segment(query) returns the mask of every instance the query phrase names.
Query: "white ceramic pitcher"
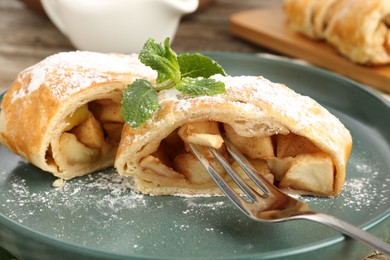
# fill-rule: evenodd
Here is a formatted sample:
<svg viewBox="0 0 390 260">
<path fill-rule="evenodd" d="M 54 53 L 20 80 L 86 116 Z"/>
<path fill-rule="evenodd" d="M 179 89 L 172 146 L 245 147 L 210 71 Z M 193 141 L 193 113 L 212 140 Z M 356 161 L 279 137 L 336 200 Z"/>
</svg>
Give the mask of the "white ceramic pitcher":
<svg viewBox="0 0 390 260">
<path fill-rule="evenodd" d="M 148 38 L 152 38 L 160 42 L 169 37 L 173 40 L 179 22 L 182 16 L 195 11 L 198 6 L 198 0 L 40 0 L 45 10 L 45 11 L 52 21 L 61 32 L 68 37 L 74 46 L 78 49 L 83 50 L 103 52 L 116 52 L 125 53 L 138 52 Z"/>
</svg>

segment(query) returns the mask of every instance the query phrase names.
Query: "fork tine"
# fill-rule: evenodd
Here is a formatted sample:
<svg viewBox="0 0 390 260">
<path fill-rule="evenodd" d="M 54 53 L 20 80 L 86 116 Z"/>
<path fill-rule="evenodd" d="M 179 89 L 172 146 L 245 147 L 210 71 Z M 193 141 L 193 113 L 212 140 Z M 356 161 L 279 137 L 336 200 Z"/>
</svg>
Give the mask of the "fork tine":
<svg viewBox="0 0 390 260">
<path fill-rule="evenodd" d="M 250 178 L 258 187 L 265 194 L 262 194 L 263 198 L 268 196 L 270 192 L 266 186 L 263 184 L 269 182 L 255 170 L 252 165 L 248 160 L 230 141 L 225 138 L 224 139 L 225 145 L 229 153 L 233 158 Z"/>
<path fill-rule="evenodd" d="M 190 148 L 208 172 L 215 182 L 230 200 L 243 212 L 249 217 L 257 221 L 276 222 L 298 219 L 305 219 L 317 222 L 333 228 L 351 237 L 361 241 L 385 253 L 390 253 L 390 248 L 387 243 L 356 227 L 332 216 L 325 214 L 311 211 L 307 204 L 299 200 L 293 198 L 280 191 L 259 174 L 256 171 L 241 153 L 227 140 L 224 141 L 228 151 L 253 181 L 263 186 L 270 196 L 266 197 L 262 200 L 252 200 L 252 203 L 244 199 L 232 189 L 212 166 L 204 155 L 198 149 L 195 144 L 189 143 Z M 222 166 L 226 164 L 230 166 L 220 154 L 213 148 L 209 149 Z M 257 197 L 262 196 L 258 192 L 249 186 L 249 188 Z M 231 171 L 233 177 L 237 174 L 233 169 L 229 170 L 224 169 L 229 173 Z"/>
<path fill-rule="evenodd" d="M 253 193 L 252 188 L 251 188 L 245 183 L 231 166 L 221 154 L 216 151 L 216 149 L 211 147 L 208 147 L 209 150 L 229 175 L 232 179 L 241 189 L 248 197 L 249 201 L 247 202 L 253 203 L 257 201 L 257 195 Z"/>
<path fill-rule="evenodd" d="M 237 194 L 234 191 L 219 174 L 210 164 L 208 160 L 198 149 L 195 144 L 189 143 L 190 148 L 201 163 L 213 179 L 217 185 L 234 204 L 247 215 L 251 215 L 251 214 L 246 208 L 243 203 L 247 202 L 247 201 L 243 199 Z"/>
</svg>

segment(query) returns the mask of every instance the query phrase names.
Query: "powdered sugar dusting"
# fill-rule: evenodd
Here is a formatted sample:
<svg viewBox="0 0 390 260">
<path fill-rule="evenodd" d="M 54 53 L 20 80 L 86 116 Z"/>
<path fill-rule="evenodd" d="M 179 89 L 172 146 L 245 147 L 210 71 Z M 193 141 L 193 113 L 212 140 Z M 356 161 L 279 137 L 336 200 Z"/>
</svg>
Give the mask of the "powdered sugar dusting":
<svg viewBox="0 0 390 260">
<path fill-rule="evenodd" d="M 81 51 L 67 52 L 60 53 L 50 56 L 44 60 L 22 72 L 19 76 L 19 81 L 22 81 L 29 77 L 29 83 L 13 94 L 12 101 L 21 98 L 34 92 L 44 84 L 51 90 L 52 95 L 61 100 L 72 94 L 77 92 L 93 84 L 108 82 L 114 80 L 118 81 L 125 80 L 126 76 L 131 75 L 150 79 L 155 78 L 157 74 L 151 68 L 144 65 L 138 60 L 137 54 L 127 55 L 113 54 L 109 54 Z"/>
<path fill-rule="evenodd" d="M 222 210 L 226 211 L 233 206 L 225 202 L 225 197 L 195 196 L 188 196 L 184 198 L 170 197 L 152 197 L 143 195 L 132 189 L 132 179 L 118 175 L 113 168 L 106 171 L 93 174 L 77 179 L 66 181 L 62 187 L 56 188 L 49 187 L 36 190 L 28 178 L 24 180 L 23 175 L 13 177 L 9 184 L 10 189 L 1 191 L 6 199 L 0 203 L 1 212 L 10 218 L 24 225 L 30 226 L 35 230 L 46 233 L 51 231 L 50 236 L 87 246 L 96 246 L 100 249 L 106 247 L 113 251 L 124 252 L 158 251 L 169 242 L 167 235 L 174 233 L 186 232 L 191 233 L 200 223 L 204 223 L 201 234 L 206 233 L 215 233 L 221 236 L 224 235 L 213 223 L 209 223 L 208 218 L 212 216 L 220 216 Z M 161 229 L 167 232 L 156 240 L 151 240 Z M 124 239 L 118 234 L 126 233 L 126 239 Z M 174 216 L 168 217 L 172 211 Z M 116 233 L 116 238 L 110 235 Z M 175 212 L 171 210 L 180 208 Z"/>
<path fill-rule="evenodd" d="M 152 197 L 143 195 L 133 190 L 131 179 L 118 175 L 113 168 L 108 170 L 68 181 L 61 188 L 52 188 L 50 180 L 46 183 L 49 187 L 42 189 L 43 180 L 39 179 L 38 190 L 34 178 L 30 179 L 23 174 L 0 173 L 0 180 L 8 179 L 7 184 L 2 191 L 3 200 L 0 204 L 2 214 L 37 231 L 48 232 L 50 236 L 89 247 L 95 247 L 99 250 L 129 254 L 161 255 L 162 250 L 166 256 L 170 256 L 171 251 L 163 251 L 175 247 L 184 247 L 191 251 L 186 255 L 196 254 L 200 250 L 210 250 L 219 256 L 219 251 L 208 248 L 207 240 L 216 243 L 231 243 L 230 251 L 225 251 L 226 255 L 249 253 L 258 250 L 258 241 L 245 235 L 237 241 L 237 235 L 243 234 L 247 235 L 250 230 L 257 229 L 260 237 L 264 238 L 260 230 L 278 228 L 270 224 L 258 225 L 242 214 L 225 197 L 197 196 L 187 196 L 183 198 L 171 197 Z M 348 178 L 340 196 L 333 198 L 299 197 L 315 208 L 327 213 L 356 212 L 353 217 L 377 214 L 376 209 L 381 209 L 388 204 L 388 195 L 390 184 L 390 178 L 383 178 L 374 164 L 361 158 L 354 158 L 350 171 L 356 175 Z M 372 213 L 367 209 L 374 209 Z M 174 251 L 176 255 L 182 253 Z M 190 243 L 191 247 L 186 246 Z"/>
<path fill-rule="evenodd" d="M 349 135 L 348 131 L 340 132 L 340 121 L 326 110 L 320 107 L 318 103 L 309 97 L 301 95 L 293 91 L 282 84 L 274 83 L 263 77 L 246 76 L 230 77 L 224 77 L 217 74 L 214 78 L 225 83 L 228 94 L 238 101 L 242 101 L 242 104 L 250 103 L 257 107 L 262 103 L 266 103 L 269 107 L 265 109 L 271 109 L 289 119 L 300 123 L 293 126 L 298 131 L 305 128 L 311 129 L 324 128 L 328 130 L 328 136 Z M 324 139 L 324 143 L 332 143 Z M 322 138 L 320 134 L 317 138 Z"/>
<path fill-rule="evenodd" d="M 40 69 L 35 69 L 37 70 L 34 70 L 31 76 L 31 79 L 29 87 L 27 90 L 27 93 L 31 93 L 37 90 L 44 81 L 45 81 L 46 77 L 46 73 L 44 70 Z"/>
<path fill-rule="evenodd" d="M 211 96 L 187 97 L 175 89 L 162 91 L 158 95 L 160 104 L 163 106 L 166 101 L 170 106 L 173 102 L 173 109 L 178 112 L 186 112 L 190 108 L 192 104 L 200 103 L 212 106 L 217 106 L 220 104 L 233 104 L 241 111 L 245 118 L 250 118 L 254 121 L 264 121 L 264 119 L 269 119 L 276 125 L 278 124 L 286 126 L 293 132 L 298 133 L 305 130 L 306 137 L 325 146 L 330 150 L 336 154 L 343 154 L 345 150 L 344 144 L 352 139 L 349 132 L 337 118 L 311 98 L 297 93 L 282 84 L 274 83 L 263 77 L 253 76 L 230 76 L 214 75 L 212 78 L 225 84 L 226 93 Z M 157 127 L 171 123 L 172 119 L 167 117 L 160 120 L 150 120 L 149 123 Z M 279 128 L 274 130 L 277 132 Z"/>
<path fill-rule="evenodd" d="M 153 197 L 146 196 L 133 189 L 133 183 L 131 178 L 119 175 L 114 169 L 110 169 L 105 172 L 100 172 L 88 175 L 82 178 L 77 178 L 65 182 L 59 187 L 49 187 L 45 190 L 34 191 L 32 186 L 27 183 L 26 180 L 19 177 L 14 177 L 9 190 L 5 192 L 9 199 L 3 201 L 1 206 L 10 209 L 9 217 L 23 223 L 30 216 L 39 213 L 43 208 L 62 211 L 66 210 L 75 211 L 84 208 L 89 205 L 93 205 L 94 209 L 107 216 L 111 215 L 111 218 L 115 218 L 114 213 L 130 210 L 145 211 L 148 209 L 147 201 Z M 208 195 L 187 195 L 183 194 L 177 199 L 186 203 L 186 209 L 183 214 L 193 213 L 196 214 L 202 214 L 211 210 L 216 211 L 226 206 L 224 201 L 211 201 L 207 199 L 215 196 Z M 31 205 L 41 205 L 42 209 L 30 210 L 27 215 L 23 207 L 27 207 L 32 208 Z M 149 209 L 154 210 L 161 207 L 156 204 Z M 14 207 L 15 203 L 22 208 Z"/>
<path fill-rule="evenodd" d="M 351 166 L 351 170 L 361 177 L 357 177 L 351 176 L 351 178 L 347 179 L 344 185 L 343 190 L 342 197 L 346 198 L 343 206 L 358 211 L 363 211 L 368 208 L 372 208 L 379 209 L 388 202 L 390 189 L 390 177 L 383 178 L 379 172 L 379 167 L 373 162 L 367 162 L 362 158 Z M 379 179 L 383 179 L 380 182 Z"/>
<path fill-rule="evenodd" d="M 8 191 L 13 199 L 8 199 L 2 206 L 12 205 L 16 203 L 20 206 L 26 206 L 34 204 L 40 204 L 44 207 L 50 209 L 57 209 L 60 207 L 64 210 L 76 210 L 83 207 L 93 200 L 93 204 L 100 212 L 117 212 L 118 210 L 139 208 L 145 206 L 144 196 L 131 189 L 131 181 L 125 177 L 120 176 L 116 173 L 101 173 L 103 172 L 90 175 L 83 179 L 76 179 L 65 182 L 63 186 L 58 188 L 54 188 L 44 191 L 35 192 L 31 190 L 24 179 L 16 179 L 11 185 L 12 189 Z M 25 213 L 13 211 L 8 216 L 20 222 L 24 222 L 26 216 Z M 30 211 L 29 215 L 34 214 L 34 211 Z"/>
</svg>

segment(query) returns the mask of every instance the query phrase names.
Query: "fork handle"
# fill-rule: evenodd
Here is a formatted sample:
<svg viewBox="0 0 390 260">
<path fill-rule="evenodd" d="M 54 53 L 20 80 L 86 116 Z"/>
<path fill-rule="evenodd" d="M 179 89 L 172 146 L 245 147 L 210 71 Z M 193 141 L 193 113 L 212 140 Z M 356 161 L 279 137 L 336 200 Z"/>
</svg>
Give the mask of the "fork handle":
<svg viewBox="0 0 390 260">
<path fill-rule="evenodd" d="M 343 233 L 372 247 L 385 254 L 390 256 L 390 244 L 384 241 L 357 227 L 337 218 L 333 216 L 329 215 L 323 213 L 313 212 L 313 214 L 301 215 L 295 217 L 302 218 L 320 223 L 333 228 Z"/>
</svg>

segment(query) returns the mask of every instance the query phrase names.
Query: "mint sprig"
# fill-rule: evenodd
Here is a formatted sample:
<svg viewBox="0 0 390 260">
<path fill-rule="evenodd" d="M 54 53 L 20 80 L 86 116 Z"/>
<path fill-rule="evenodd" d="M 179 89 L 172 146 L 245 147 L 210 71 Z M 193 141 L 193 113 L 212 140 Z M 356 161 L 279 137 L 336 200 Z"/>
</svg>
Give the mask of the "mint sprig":
<svg viewBox="0 0 390 260">
<path fill-rule="evenodd" d="M 176 53 L 170 48 L 169 39 L 168 37 L 163 44 L 159 44 L 152 39 L 150 39 L 145 43 L 143 48 L 139 54 L 139 58 L 142 63 L 150 67 L 158 72 L 157 83 L 159 83 L 155 86 L 157 90 L 168 89 L 174 86 L 180 82 L 181 75 Z"/>
<path fill-rule="evenodd" d="M 224 83 L 208 78 L 211 76 L 217 74 L 227 75 L 219 64 L 208 57 L 198 53 L 177 55 L 171 48 L 169 38 L 162 43 L 158 43 L 152 39 L 148 40 L 139 54 L 139 58 L 142 63 L 157 71 L 158 75 L 155 84 L 145 80 L 139 79 L 126 87 L 122 101 L 122 113 L 125 121 L 131 126 L 135 128 L 141 125 L 151 118 L 155 112 L 160 106 L 157 95 L 158 91 L 175 87 L 179 91 L 190 96 L 213 95 L 225 93 L 225 87 Z"/>
<path fill-rule="evenodd" d="M 181 82 L 175 87 L 181 92 L 187 94 L 191 96 L 198 96 L 205 95 L 212 96 L 210 95 L 220 94 L 225 92 L 225 86 L 223 82 L 220 82 L 213 79 L 207 78 L 192 78 L 186 77 L 181 80 Z"/>
<path fill-rule="evenodd" d="M 143 79 L 137 79 L 133 84 L 126 88 L 123 95 L 122 104 L 122 112 L 124 119 L 128 124 L 134 128 L 136 128 L 144 123 L 149 118 L 153 115 L 153 114 L 160 106 L 158 102 L 157 93 L 153 88 L 151 82 Z"/>
<path fill-rule="evenodd" d="M 185 53 L 187 54 L 182 54 L 178 56 L 178 61 L 182 78 L 187 77 L 195 78 L 200 77 L 208 78 L 213 75 L 218 74 L 226 75 L 226 74 L 222 67 L 216 62 L 209 57 L 203 55 L 198 53 L 191 54 Z"/>
</svg>

